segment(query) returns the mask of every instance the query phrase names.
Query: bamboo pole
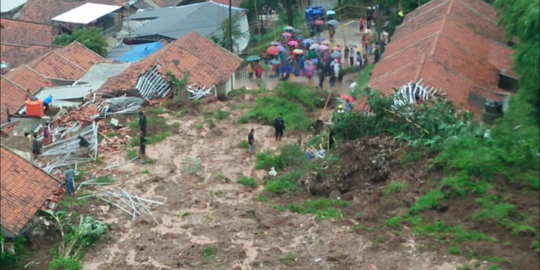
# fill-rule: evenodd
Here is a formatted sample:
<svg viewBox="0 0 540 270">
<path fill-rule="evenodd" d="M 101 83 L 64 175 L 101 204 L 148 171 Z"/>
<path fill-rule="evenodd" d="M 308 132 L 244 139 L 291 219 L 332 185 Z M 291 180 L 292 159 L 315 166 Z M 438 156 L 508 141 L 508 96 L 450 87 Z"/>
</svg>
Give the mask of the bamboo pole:
<svg viewBox="0 0 540 270">
<path fill-rule="evenodd" d="M 330 90 L 324 107 L 320 117 L 319 116 L 319 120 L 323 121 L 322 120 L 322 116 L 323 117 L 326 110 L 327 106 L 329 102 L 329 100 L 332 94 L 332 90 Z"/>
</svg>

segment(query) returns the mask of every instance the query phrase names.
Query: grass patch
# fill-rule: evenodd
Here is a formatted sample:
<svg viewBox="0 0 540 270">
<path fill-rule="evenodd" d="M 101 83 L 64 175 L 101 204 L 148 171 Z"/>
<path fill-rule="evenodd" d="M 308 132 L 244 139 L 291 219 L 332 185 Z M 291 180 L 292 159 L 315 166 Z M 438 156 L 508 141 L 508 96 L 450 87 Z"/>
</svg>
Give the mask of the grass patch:
<svg viewBox="0 0 540 270">
<path fill-rule="evenodd" d="M 146 175 L 150 175 L 151 174 L 149 170 L 146 169 L 141 172 L 141 173 Z"/>
<path fill-rule="evenodd" d="M 441 205 L 441 201 L 444 200 L 444 194 L 439 189 L 435 189 L 430 191 L 424 195 L 420 197 L 416 203 L 409 209 L 410 213 L 414 214 L 425 210 L 436 210 L 440 209 Z"/>
<path fill-rule="evenodd" d="M 247 149 L 249 146 L 249 144 L 247 140 L 243 140 L 241 141 L 240 141 L 237 147 L 240 148 L 242 148 Z"/>
<path fill-rule="evenodd" d="M 291 130 L 308 131 L 313 122 L 306 114 L 306 110 L 314 110 L 316 107 L 316 96 L 313 91 L 308 87 L 303 86 L 299 84 L 289 83 L 283 83 L 271 92 L 272 94 L 265 95 L 257 98 L 255 105 L 247 114 L 239 119 L 239 123 L 247 123 L 251 121 L 263 124 L 269 125 L 273 124 L 274 119 L 281 113 L 283 116 L 286 126 L 286 130 L 293 131 Z"/>
<path fill-rule="evenodd" d="M 227 111 L 219 110 L 214 113 L 214 118 L 219 120 L 223 120 L 227 118 L 228 118 L 229 114 Z"/>
<path fill-rule="evenodd" d="M 118 133 L 116 131 L 113 131 L 109 132 L 106 134 L 108 138 L 118 136 Z"/>
<path fill-rule="evenodd" d="M 113 183 L 116 181 L 109 175 L 103 175 L 105 176 L 101 176 L 97 178 L 96 182 L 99 183 Z"/>
<path fill-rule="evenodd" d="M 205 264 L 209 263 L 213 260 L 215 259 L 216 251 L 216 249 L 215 248 L 211 246 L 206 246 L 208 247 L 204 247 L 201 251 L 201 254 L 203 258 L 203 262 L 201 263 Z"/>
<path fill-rule="evenodd" d="M 282 147 L 280 155 L 273 156 L 267 153 L 261 152 L 256 154 L 257 162 L 254 169 L 261 170 L 269 170 L 273 167 L 277 170 L 282 170 L 287 167 L 302 167 L 309 162 L 298 145 L 294 144 L 290 144 Z"/>
<path fill-rule="evenodd" d="M 305 201 L 302 205 L 299 205 L 292 203 L 287 206 L 288 210 L 294 213 L 305 214 L 314 214 L 316 217 L 316 221 L 320 221 L 326 219 L 338 218 L 342 218 L 343 216 L 340 210 L 348 206 L 348 202 L 339 200 L 329 200 L 325 198 L 320 198 L 316 200 L 309 200 Z"/>
<path fill-rule="evenodd" d="M 457 247 L 449 247 L 448 249 L 448 253 L 452 254 L 453 255 L 459 255 L 461 254 L 461 250 Z"/>
<path fill-rule="evenodd" d="M 270 201 L 271 200 L 267 197 L 261 194 L 259 194 L 255 200 L 255 201 L 265 203 L 269 203 Z"/>
<path fill-rule="evenodd" d="M 257 183 L 253 178 L 245 176 L 244 176 L 235 182 L 242 185 L 245 187 L 251 188 L 255 188 L 257 187 Z"/>
<path fill-rule="evenodd" d="M 399 193 L 401 190 L 407 186 L 407 183 L 405 182 L 395 182 L 388 185 L 383 192 L 386 196 L 393 194 Z"/>
<path fill-rule="evenodd" d="M 400 217 L 391 217 L 393 218 L 389 218 L 385 223 L 386 226 L 394 228 L 400 228 L 402 224 L 402 218 Z"/>
<path fill-rule="evenodd" d="M 357 86 L 356 88 L 352 90 L 351 95 L 355 97 L 359 97 L 362 90 L 367 87 L 368 84 L 371 77 L 371 74 L 370 74 L 373 70 L 375 65 L 371 64 L 363 68 L 362 69 L 359 74 L 357 81 Z"/>
<path fill-rule="evenodd" d="M 138 152 L 137 151 L 132 149 L 128 149 L 127 152 L 127 156 L 126 156 L 128 160 L 132 160 L 136 158 L 138 156 Z"/>
<path fill-rule="evenodd" d="M 281 176 L 276 178 L 275 180 L 269 181 L 266 184 L 264 191 L 275 194 L 286 194 L 284 193 L 295 194 L 299 189 L 298 180 L 305 175 L 305 171 L 293 171 Z"/>
<path fill-rule="evenodd" d="M 296 260 L 298 256 L 294 253 L 286 253 L 285 255 L 280 258 L 279 259 L 280 262 L 284 264 L 288 264 L 287 263 L 292 261 L 296 261 Z"/>
</svg>

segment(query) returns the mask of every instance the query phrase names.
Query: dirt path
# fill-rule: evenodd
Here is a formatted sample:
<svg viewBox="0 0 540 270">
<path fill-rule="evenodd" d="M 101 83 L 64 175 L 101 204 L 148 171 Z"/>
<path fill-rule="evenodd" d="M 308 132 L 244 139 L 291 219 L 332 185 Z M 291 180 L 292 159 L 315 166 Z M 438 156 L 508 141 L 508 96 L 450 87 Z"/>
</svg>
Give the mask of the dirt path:
<svg viewBox="0 0 540 270">
<path fill-rule="evenodd" d="M 443 256 L 432 253 L 418 253 L 412 236 L 407 242 L 389 241 L 384 244 L 377 244 L 351 232 L 351 227 L 328 221 L 316 222 L 312 215 L 300 215 L 275 210 L 271 204 L 255 201 L 262 189 L 250 190 L 234 182 L 243 175 L 253 177 L 261 184 L 266 172 L 254 170 L 255 158 L 249 159 L 245 150 L 236 146 L 245 139 L 249 128 L 255 128 L 258 151 L 277 151 L 277 146 L 296 141 L 295 137 L 285 137 L 283 142 L 275 144 L 272 127 L 251 124 L 237 125 L 237 119 L 246 111 L 233 109 L 225 103 L 215 103 L 205 110 L 223 109 L 230 112 L 229 119 L 221 121 L 215 120 L 215 127 L 211 128 L 206 125 L 198 130 L 197 125 L 203 121 L 203 117 L 181 118 L 180 135 L 170 137 L 161 143 L 147 147 L 149 158 L 158 160 L 156 164 L 141 165 L 134 163 L 123 166 L 115 176 L 118 186 L 147 198 L 166 202 L 168 206 L 156 206 L 151 209 L 158 221 L 158 226 L 149 218 L 138 217 L 135 222 L 131 222 L 131 217 L 115 207 L 106 205 L 94 206 L 97 218 L 113 223 L 110 243 L 92 247 L 85 257 L 84 268 L 92 270 L 116 269 L 301 269 L 427 269 L 453 270 L 457 263 L 463 263 L 459 257 Z M 201 158 L 201 168 L 192 174 L 185 169 L 186 159 L 192 159 Z M 208 251 L 204 256 L 202 249 Z M 144 174 L 145 169 L 151 174 Z"/>
</svg>

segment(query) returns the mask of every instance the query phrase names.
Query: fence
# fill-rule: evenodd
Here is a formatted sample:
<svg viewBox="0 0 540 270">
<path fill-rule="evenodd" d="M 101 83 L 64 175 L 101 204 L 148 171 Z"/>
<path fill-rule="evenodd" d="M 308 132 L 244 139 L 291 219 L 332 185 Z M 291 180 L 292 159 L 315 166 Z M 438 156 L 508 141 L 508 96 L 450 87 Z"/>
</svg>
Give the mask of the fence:
<svg viewBox="0 0 540 270">
<path fill-rule="evenodd" d="M 114 27 L 115 26 L 111 27 L 101 32 L 101 35 L 106 38 L 113 36 L 116 32 L 116 28 Z"/>
</svg>

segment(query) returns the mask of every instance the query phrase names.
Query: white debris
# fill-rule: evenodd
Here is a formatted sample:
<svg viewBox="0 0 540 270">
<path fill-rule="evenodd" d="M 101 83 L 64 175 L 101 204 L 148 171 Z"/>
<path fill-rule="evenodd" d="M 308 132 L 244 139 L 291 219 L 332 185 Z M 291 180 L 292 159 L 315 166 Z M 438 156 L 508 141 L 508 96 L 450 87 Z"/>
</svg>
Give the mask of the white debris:
<svg viewBox="0 0 540 270">
<path fill-rule="evenodd" d="M 273 177 L 274 177 L 278 174 L 277 173 L 274 167 L 273 166 L 269 172 L 269 175 Z"/>
</svg>

